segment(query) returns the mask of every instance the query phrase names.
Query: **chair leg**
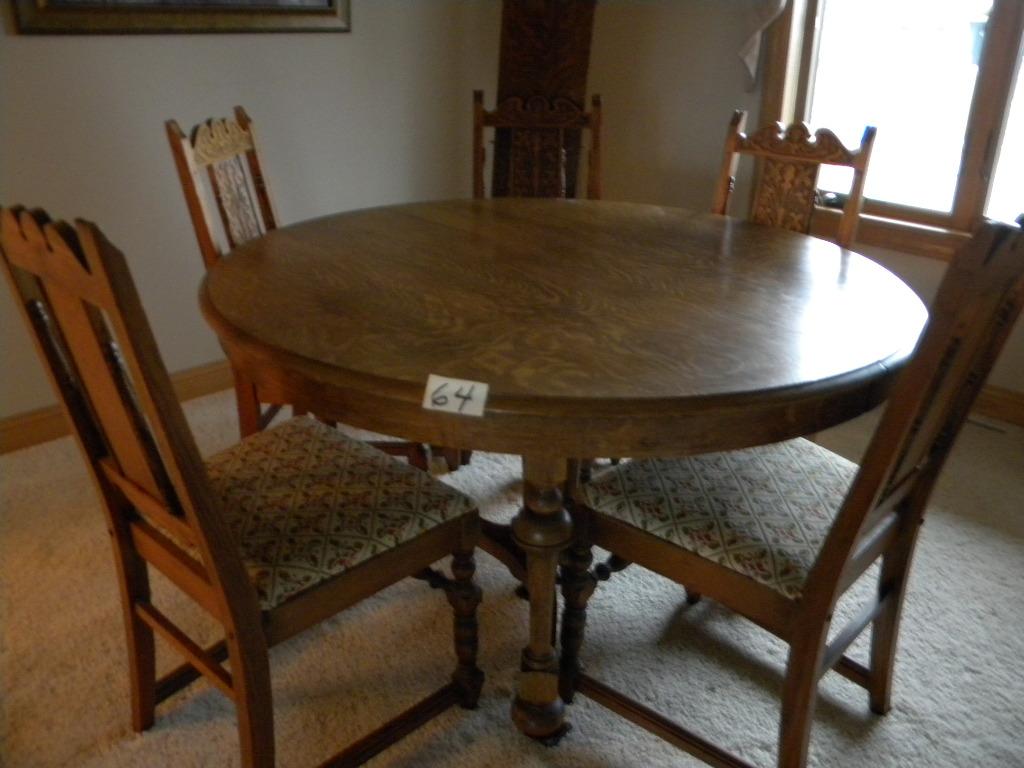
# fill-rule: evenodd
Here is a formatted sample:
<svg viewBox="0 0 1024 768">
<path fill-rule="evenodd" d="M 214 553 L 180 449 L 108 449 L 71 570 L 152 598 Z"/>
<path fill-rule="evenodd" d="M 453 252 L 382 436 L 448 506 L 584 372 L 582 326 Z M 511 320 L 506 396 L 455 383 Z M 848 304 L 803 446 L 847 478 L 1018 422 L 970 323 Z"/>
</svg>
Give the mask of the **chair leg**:
<svg viewBox="0 0 1024 768">
<path fill-rule="evenodd" d="M 153 629 L 142 620 L 136 610 L 136 604 L 149 602 L 151 598 L 147 564 L 135 551 L 126 527 L 108 511 L 106 517 L 111 534 L 114 553 L 114 562 L 118 577 L 126 638 L 126 647 L 128 658 L 132 729 L 141 733 L 153 725 L 155 717 L 156 695 L 155 645 Z"/>
<path fill-rule="evenodd" d="M 247 768 L 274 768 L 275 760 L 274 729 L 268 653 L 262 642 L 253 644 L 262 646 L 261 653 L 258 649 L 244 650 L 237 637 L 229 636 L 228 643 L 232 682 L 236 693 L 236 702 L 242 767 Z"/>
<path fill-rule="evenodd" d="M 239 423 L 240 435 L 243 439 L 259 431 L 260 429 L 261 410 L 256 387 L 235 372 L 234 383 Z"/>
<path fill-rule="evenodd" d="M 129 662 L 133 730 L 140 733 L 153 726 L 155 718 L 156 692 L 155 646 L 153 630 L 135 614 L 131 607 L 132 616 L 126 620 L 126 628 Z"/>
<path fill-rule="evenodd" d="M 883 715 L 890 711 L 894 664 L 898 638 L 900 619 L 906 590 L 909 567 L 915 546 L 918 526 L 914 526 L 896 548 L 883 556 L 879 584 L 879 593 L 888 592 L 891 596 L 886 608 L 877 616 L 872 625 L 870 660 L 870 675 L 868 688 L 870 709 L 876 714 Z"/>
<path fill-rule="evenodd" d="M 891 694 L 894 663 L 897 642 L 900 607 L 896 604 L 891 604 L 873 622 L 871 639 L 869 692 L 869 705 L 872 712 L 879 715 L 887 714 L 891 708 Z"/>
<path fill-rule="evenodd" d="M 262 409 L 259 421 L 259 430 L 262 431 L 268 429 L 282 409 L 281 404 L 270 404 L 266 409 Z"/>
<path fill-rule="evenodd" d="M 561 649 L 559 686 L 561 699 L 568 704 L 573 702 L 578 676 L 581 671 L 579 656 L 584 637 L 587 604 L 595 589 L 597 580 L 590 570 L 593 557 L 589 543 L 577 541 L 563 552 L 561 564 L 561 585 L 564 602 L 561 633 Z"/>
<path fill-rule="evenodd" d="M 369 444 L 390 455 L 404 457 L 410 465 L 424 471 L 429 471 L 429 453 L 423 444 L 403 441 L 384 440 L 386 441 L 374 441 Z"/>
<path fill-rule="evenodd" d="M 421 444 L 415 444 L 408 455 L 409 464 L 425 472 L 429 472 L 430 466 L 430 462 L 429 451 Z"/>
<path fill-rule="evenodd" d="M 475 564 L 474 554 L 471 548 L 454 552 L 451 568 L 454 579 L 447 586 L 446 593 L 454 615 L 454 643 L 458 663 L 452 679 L 460 688 L 460 703 L 463 708 L 473 709 L 477 706 L 485 674 L 477 667 L 478 637 L 477 609 L 482 599 L 482 589 L 474 582 Z"/>
<path fill-rule="evenodd" d="M 827 631 L 827 623 L 815 637 L 800 639 L 791 646 L 788 660 L 786 677 L 783 688 L 778 761 L 779 768 L 805 768 L 807 759 L 810 734 L 817 695 L 818 671 L 821 662 Z"/>
<path fill-rule="evenodd" d="M 439 446 L 431 446 L 431 449 L 434 454 L 442 456 L 449 472 L 457 471 L 460 467 L 470 464 L 472 451 Z"/>
</svg>

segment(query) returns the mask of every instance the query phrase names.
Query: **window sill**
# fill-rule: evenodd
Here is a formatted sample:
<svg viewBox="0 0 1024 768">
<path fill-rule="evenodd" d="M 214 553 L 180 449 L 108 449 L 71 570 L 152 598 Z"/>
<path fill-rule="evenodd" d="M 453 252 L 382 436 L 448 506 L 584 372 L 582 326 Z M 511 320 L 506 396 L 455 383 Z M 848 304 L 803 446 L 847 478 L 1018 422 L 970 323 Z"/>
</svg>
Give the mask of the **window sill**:
<svg viewBox="0 0 1024 768">
<path fill-rule="evenodd" d="M 861 214 L 854 246 L 862 244 L 945 261 L 949 261 L 962 244 L 969 239 L 970 233 L 932 226 L 916 224 L 871 215 Z M 833 240 L 837 234 L 841 211 L 818 207 L 812 222 L 811 235 Z"/>
</svg>

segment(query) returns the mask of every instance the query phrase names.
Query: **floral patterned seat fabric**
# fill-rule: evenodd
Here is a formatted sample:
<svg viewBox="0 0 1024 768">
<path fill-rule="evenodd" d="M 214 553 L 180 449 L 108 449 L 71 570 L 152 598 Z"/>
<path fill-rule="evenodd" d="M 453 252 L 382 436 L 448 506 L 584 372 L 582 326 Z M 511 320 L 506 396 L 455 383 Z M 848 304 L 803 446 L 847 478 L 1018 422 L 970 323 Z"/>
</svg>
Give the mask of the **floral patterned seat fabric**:
<svg viewBox="0 0 1024 768">
<path fill-rule="evenodd" d="M 701 455 L 679 459 L 636 460 L 608 469 L 583 486 L 583 500 L 596 511 L 625 522 L 769 586 L 788 597 L 797 598 L 858 468 L 855 464 L 807 440 L 799 439 L 746 450 Z"/>
<path fill-rule="evenodd" d="M 309 418 L 298 418 L 248 438 L 207 460 L 208 475 L 258 591 L 261 607 L 267 611 L 296 594 L 399 545 L 440 524 L 465 514 L 475 514 L 475 505 L 469 498 L 421 471 Z"/>
</svg>

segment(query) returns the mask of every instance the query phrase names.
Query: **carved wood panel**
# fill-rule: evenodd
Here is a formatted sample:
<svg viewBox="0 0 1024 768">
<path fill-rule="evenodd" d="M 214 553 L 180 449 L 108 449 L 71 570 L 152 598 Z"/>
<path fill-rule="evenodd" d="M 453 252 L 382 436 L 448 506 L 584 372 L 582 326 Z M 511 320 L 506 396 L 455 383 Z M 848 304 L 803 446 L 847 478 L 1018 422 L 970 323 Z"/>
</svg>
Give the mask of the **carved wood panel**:
<svg viewBox="0 0 1024 768">
<path fill-rule="evenodd" d="M 816 189 L 819 166 L 815 163 L 770 159 L 766 158 L 762 167 L 762 175 L 751 212 L 751 220 L 759 224 L 805 233 L 809 233 L 816 195 Z"/>
<path fill-rule="evenodd" d="M 567 142 L 570 137 L 579 137 L 581 129 L 588 126 L 596 133 L 599 129 L 599 117 L 595 114 L 589 115 L 568 99 L 562 98 L 549 99 L 542 96 L 534 96 L 527 98 L 513 97 L 502 102 L 492 111 L 479 112 L 479 125 L 506 131 L 510 148 L 507 167 L 501 169 L 507 181 L 506 195 L 520 197 L 567 197 L 566 178 Z M 482 182 L 482 157 L 478 157 L 474 169 L 475 178 Z M 591 174 L 598 173 L 597 169 L 591 168 Z"/>
<path fill-rule="evenodd" d="M 230 246 L 235 247 L 262 234 L 264 230 L 257 201 L 243 158 L 255 149 L 251 134 L 236 121 L 224 119 L 214 119 L 199 125 L 196 130 L 193 145 L 193 159 L 198 166 L 207 166 L 211 186 Z"/>
<path fill-rule="evenodd" d="M 230 245 L 234 247 L 263 234 L 255 199 L 249 184 L 241 157 L 236 156 L 210 165 L 211 180 L 216 193 L 217 202 L 229 239 Z"/>
<path fill-rule="evenodd" d="M 512 135 L 511 150 L 511 163 L 508 182 L 510 195 L 526 197 L 564 197 L 566 188 L 563 161 L 565 153 L 563 146 L 563 132 L 556 129 L 515 129 Z"/>
<path fill-rule="evenodd" d="M 584 107 L 593 23 L 596 0 L 504 0 L 503 7 L 497 103 L 513 97 L 528 98 L 532 96 L 569 99 L 579 110 Z M 492 196 L 515 194 L 509 169 L 515 168 L 517 174 L 551 178 L 563 175 L 543 168 L 532 169 L 532 164 L 538 161 L 538 156 L 520 151 L 534 145 L 520 138 L 515 144 L 510 131 L 502 129 L 495 132 Z M 565 131 L 562 140 L 564 159 L 564 179 L 559 196 L 575 197 L 580 156 L 581 136 L 578 130 Z M 551 143 L 550 135 L 537 141 Z"/>
</svg>

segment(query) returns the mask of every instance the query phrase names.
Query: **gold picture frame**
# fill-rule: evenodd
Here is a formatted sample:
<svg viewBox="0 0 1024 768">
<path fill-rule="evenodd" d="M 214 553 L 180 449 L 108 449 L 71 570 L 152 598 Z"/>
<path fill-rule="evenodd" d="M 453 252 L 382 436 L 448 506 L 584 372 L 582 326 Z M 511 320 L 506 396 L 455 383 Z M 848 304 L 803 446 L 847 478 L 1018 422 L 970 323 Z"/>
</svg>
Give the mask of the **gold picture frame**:
<svg viewBox="0 0 1024 768">
<path fill-rule="evenodd" d="M 159 33 L 309 32 L 345 32 L 351 29 L 350 0 L 13 0 L 17 30 L 24 34 L 136 34 Z"/>
</svg>

